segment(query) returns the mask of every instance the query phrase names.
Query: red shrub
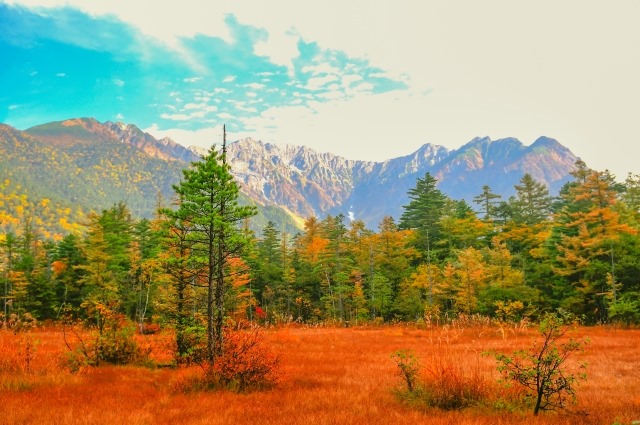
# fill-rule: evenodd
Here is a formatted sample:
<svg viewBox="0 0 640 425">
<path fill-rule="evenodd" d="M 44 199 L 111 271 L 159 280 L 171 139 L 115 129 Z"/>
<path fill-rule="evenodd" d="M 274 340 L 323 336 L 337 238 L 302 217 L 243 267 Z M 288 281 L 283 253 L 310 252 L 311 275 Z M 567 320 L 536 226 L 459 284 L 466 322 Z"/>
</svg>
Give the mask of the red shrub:
<svg viewBox="0 0 640 425">
<path fill-rule="evenodd" d="M 224 385 L 240 392 L 255 388 L 262 388 L 274 384 L 277 380 L 277 374 L 278 358 L 269 350 L 265 347 L 262 336 L 256 328 L 250 331 L 232 331 L 228 330 L 225 332 L 224 351 L 223 355 L 216 360 L 214 367 L 215 377 Z"/>
</svg>

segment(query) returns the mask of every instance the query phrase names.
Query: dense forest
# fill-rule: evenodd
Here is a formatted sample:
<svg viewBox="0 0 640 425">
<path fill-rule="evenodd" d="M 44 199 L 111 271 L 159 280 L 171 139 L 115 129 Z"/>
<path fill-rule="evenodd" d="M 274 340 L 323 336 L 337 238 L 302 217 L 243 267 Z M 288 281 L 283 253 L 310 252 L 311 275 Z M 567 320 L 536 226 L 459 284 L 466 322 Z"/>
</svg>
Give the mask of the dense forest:
<svg viewBox="0 0 640 425">
<path fill-rule="evenodd" d="M 350 221 L 345 216 L 308 217 L 299 233 L 284 232 L 270 221 L 258 235 L 250 230 L 251 213 L 246 211 L 232 220 L 234 240 L 242 249 L 224 251 L 224 287 L 224 320 L 272 323 L 292 322 L 357 324 L 370 322 L 446 320 L 461 315 L 479 314 L 505 320 L 535 319 L 547 311 L 563 309 L 583 317 L 587 323 L 623 322 L 627 324 L 640 322 L 640 238 L 640 175 L 631 175 L 621 184 L 608 172 L 594 171 L 578 160 L 571 182 L 565 184 L 558 197 L 551 197 L 546 187 L 526 174 L 515 187 L 516 195 L 504 200 L 486 185 L 472 204 L 450 199 L 437 188 L 437 182 L 428 172 L 409 193 L 409 202 L 400 218 L 385 217 L 376 230 L 369 229 L 360 221 Z M 135 219 L 124 201 L 78 222 L 80 215 L 43 200 L 34 203 L 13 193 L 0 193 L 1 210 L 11 209 L 12 213 L 11 231 L 0 233 L 0 314 L 3 318 L 28 313 L 39 320 L 56 320 L 70 314 L 85 319 L 106 306 L 144 326 L 174 324 L 177 317 L 188 317 L 189 323 L 204 324 L 210 302 L 204 280 L 212 263 L 202 253 L 203 240 L 193 237 L 197 217 L 182 214 L 184 198 L 177 186 L 175 205 L 163 205 L 159 199 L 155 218 Z M 67 233 L 55 236 L 42 230 L 40 215 L 50 213 L 66 217 L 59 225 Z M 207 234 L 201 227 L 197 235 Z"/>
</svg>

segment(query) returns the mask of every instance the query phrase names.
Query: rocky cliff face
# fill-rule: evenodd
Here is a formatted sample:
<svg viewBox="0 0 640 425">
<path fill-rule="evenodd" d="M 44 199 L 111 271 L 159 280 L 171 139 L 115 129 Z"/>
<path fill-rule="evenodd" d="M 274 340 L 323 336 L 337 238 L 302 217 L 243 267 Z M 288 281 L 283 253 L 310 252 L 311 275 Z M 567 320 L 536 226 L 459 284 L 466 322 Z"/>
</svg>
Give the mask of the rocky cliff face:
<svg viewBox="0 0 640 425">
<path fill-rule="evenodd" d="M 187 148 L 177 143 L 170 138 L 156 139 L 149 134 L 144 132 L 134 125 L 130 124 L 127 125 L 122 123 L 105 122 L 104 126 L 112 132 L 113 136 L 123 143 L 127 143 L 136 147 L 150 156 L 157 157 L 167 160 L 180 160 L 186 162 L 193 162 L 199 159 L 198 155 Z"/>
<path fill-rule="evenodd" d="M 327 153 L 319 153 L 302 146 L 281 146 L 260 142 L 250 139 L 243 139 L 228 145 L 228 159 L 233 173 L 240 182 L 244 192 L 263 203 L 272 203 L 283 206 L 301 216 L 321 215 L 334 208 L 341 206 L 352 193 L 354 187 L 355 169 L 365 168 L 370 164 L 357 161 L 352 161 Z"/>
</svg>

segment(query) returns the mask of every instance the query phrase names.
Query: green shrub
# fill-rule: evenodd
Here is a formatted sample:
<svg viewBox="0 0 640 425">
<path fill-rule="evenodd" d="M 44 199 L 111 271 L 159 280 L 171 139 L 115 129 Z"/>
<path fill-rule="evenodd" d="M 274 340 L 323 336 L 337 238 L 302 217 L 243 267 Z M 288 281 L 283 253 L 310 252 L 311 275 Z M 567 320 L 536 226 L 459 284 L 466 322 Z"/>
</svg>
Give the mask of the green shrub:
<svg viewBox="0 0 640 425">
<path fill-rule="evenodd" d="M 78 331 L 79 325 L 68 320 L 64 321 L 63 332 L 65 342 L 70 352 L 68 359 L 68 363 L 73 372 L 88 366 L 98 366 L 102 363 L 121 365 L 146 362 L 151 352 L 142 350 L 137 343 L 134 337 L 136 326 L 122 315 L 110 312 L 103 312 L 99 326 L 91 326 L 88 330 Z"/>
<path fill-rule="evenodd" d="M 407 391 L 411 393 L 415 390 L 419 369 L 419 361 L 413 352 L 406 350 L 399 350 L 392 354 L 392 358 L 398 367 L 398 373 L 403 379 L 407 386 Z"/>
<path fill-rule="evenodd" d="M 540 339 L 533 344 L 529 349 L 516 351 L 509 355 L 501 353 L 492 353 L 498 362 L 498 370 L 502 376 L 502 381 L 508 383 L 515 383 L 525 388 L 526 395 L 532 401 L 535 416 L 541 411 L 561 409 L 566 407 L 567 403 L 575 402 L 575 389 L 580 380 L 586 379 L 586 364 L 582 363 L 577 365 L 576 369 L 581 370 L 580 373 L 570 368 L 567 361 L 572 354 L 582 351 L 588 339 L 577 340 L 570 338 L 563 342 L 559 342 L 569 330 L 574 322 L 573 317 L 569 315 L 546 314 L 542 319 L 539 325 Z"/>
</svg>

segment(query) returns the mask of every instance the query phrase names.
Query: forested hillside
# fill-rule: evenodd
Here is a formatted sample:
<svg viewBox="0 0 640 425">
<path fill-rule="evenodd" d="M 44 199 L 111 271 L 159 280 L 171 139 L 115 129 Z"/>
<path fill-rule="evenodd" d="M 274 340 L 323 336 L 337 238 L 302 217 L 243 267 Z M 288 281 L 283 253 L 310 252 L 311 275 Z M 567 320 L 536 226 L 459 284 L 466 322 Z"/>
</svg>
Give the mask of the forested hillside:
<svg viewBox="0 0 640 425">
<path fill-rule="evenodd" d="M 0 172 L 3 178 L 0 196 L 6 198 L 2 213 L 5 219 L 0 221 L 0 230 L 18 232 L 19 222 L 33 222 L 35 234 L 59 239 L 73 231 L 83 230 L 81 223 L 88 223 L 87 214 L 92 211 L 99 212 L 122 202 L 135 218 L 151 218 L 159 205 L 173 203 L 173 185 L 179 182 L 183 170 L 190 165 L 181 158 L 192 159 L 196 156 L 185 148 L 177 149 L 174 142 L 147 140 L 139 129 L 131 126 L 125 131 L 115 125 L 101 124 L 92 119 L 76 119 L 36 126 L 25 132 L 0 124 Z M 297 227 L 290 215 L 274 205 L 258 206 L 262 213 L 249 224 L 255 229 L 262 229 L 268 220 L 275 220 L 285 229 L 291 230 Z M 245 195 L 241 195 L 241 202 L 253 205 L 257 204 Z"/>
</svg>

